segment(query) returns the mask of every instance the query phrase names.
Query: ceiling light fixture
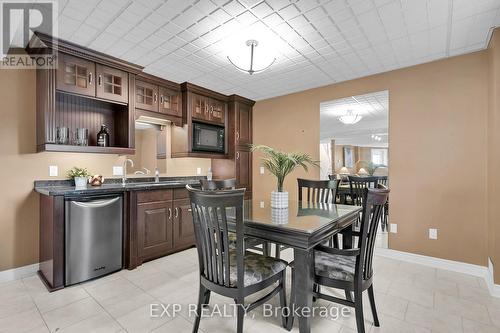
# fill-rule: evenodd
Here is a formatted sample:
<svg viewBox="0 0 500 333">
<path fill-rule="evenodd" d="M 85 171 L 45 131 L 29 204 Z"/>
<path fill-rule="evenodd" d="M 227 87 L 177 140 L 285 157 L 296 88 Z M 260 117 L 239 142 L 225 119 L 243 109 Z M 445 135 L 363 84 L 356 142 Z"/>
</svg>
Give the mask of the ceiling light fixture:
<svg viewBox="0 0 500 333">
<path fill-rule="evenodd" d="M 249 69 L 245 69 L 238 66 L 231 60 L 229 56 L 227 56 L 228 59 L 231 64 L 241 71 L 249 74 L 252 75 L 252 74 L 261 72 L 267 69 L 272 65 L 273 65 L 276 60 L 276 58 L 274 58 L 270 64 L 265 67 L 261 69 L 254 69 L 254 54 L 255 50 L 254 50 L 258 45 L 258 41 L 253 39 L 251 39 L 246 41 L 246 45 L 250 47 L 250 67 Z"/>
<path fill-rule="evenodd" d="M 353 112 L 352 110 L 348 110 L 345 115 L 340 116 L 338 119 L 341 122 L 347 125 L 351 125 L 356 123 L 360 121 L 362 118 L 362 116 Z"/>
</svg>

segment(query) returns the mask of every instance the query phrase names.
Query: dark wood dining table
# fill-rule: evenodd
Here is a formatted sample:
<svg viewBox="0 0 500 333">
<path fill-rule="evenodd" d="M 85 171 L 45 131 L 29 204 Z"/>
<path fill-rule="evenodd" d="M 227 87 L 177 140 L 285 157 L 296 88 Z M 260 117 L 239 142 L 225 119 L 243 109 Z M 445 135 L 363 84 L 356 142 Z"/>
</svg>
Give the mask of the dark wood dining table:
<svg viewBox="0 0 500 333">
<path fill-rule="evenodd" d="M 314 271 L 313 262 L 314 247 L 330 239 L 335 234 L 346 228 L 351 227 L 357 220 L 361 207 L 349 205 L 314 203 L 290 201 L 288 209 L 274 209 L 267 206 L 262 208 L 259 201 L 246 200 L 244 206 L 245 235 L 254 237 L 274 243 L 285 245 L 294 249 L 294 266 L 297 273 L 294 280 L 296 293 L 295 305 L 298 310 L 306 307 L 306 311 L 312 309 Z M 311 325 L 311 316 L 299 316 L 299 333 L 309 333 Z M 349 238 L 345 236 L 344 247 L 351 247 Z"/>
</svg>

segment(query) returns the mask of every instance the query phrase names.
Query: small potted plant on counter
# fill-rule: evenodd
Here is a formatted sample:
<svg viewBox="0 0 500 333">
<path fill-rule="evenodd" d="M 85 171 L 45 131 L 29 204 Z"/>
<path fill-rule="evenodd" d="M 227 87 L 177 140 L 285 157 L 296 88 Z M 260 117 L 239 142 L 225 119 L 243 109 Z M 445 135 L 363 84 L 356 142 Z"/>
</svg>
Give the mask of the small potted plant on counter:
<svg viewBox="0 0 500 333">
<path fill-rule="evenodd" d="M 272 174 L 277 178 L 277 190 L 271 193 L 271 208 L 288 208 L 288 192 L 283 192 L 283 186 L 285 177 L 298 167 L 302 167 L 306 171 L 308 171 L 308 165 L 318 166 L 318 163 L 312 159 L 310 155 L 302 153 L 288 153 L 280 151 L 264 145 L 251 145 L 252 151 L 260 151 L 264 153 L 266 157 L 262 158 L 262 165 Z"/>
<path fill-rule="evenodd" d="M 72 169 L 68 171 L 68 178 L 72 179 L 75 183 L 75 187 L 80 188 L 85 188 L 88 182 L 88 177 L 89 179 L 90 174 L 86 168 L 82 168 L 74 167 Z"/>
</svg>

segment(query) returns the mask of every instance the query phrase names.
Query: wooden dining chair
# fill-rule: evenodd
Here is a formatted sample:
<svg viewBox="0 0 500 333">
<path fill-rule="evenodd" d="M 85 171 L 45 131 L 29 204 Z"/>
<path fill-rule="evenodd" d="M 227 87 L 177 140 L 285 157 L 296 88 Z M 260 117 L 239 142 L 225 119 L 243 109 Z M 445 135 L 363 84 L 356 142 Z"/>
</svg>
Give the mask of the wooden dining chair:
<svg viewBox="0 0 500 333">
<path fill-rule="evenodd" d="M 353 236 L 357 236 L 359 242 L 351 249 L 338 249 L 320 245 L 315 248 L 314 255 L 314 281 L 315 285 L 339 289 L 343 289 L 346 295 L 345 299 L 321 293 L 318 288 L 314 288 L 314 297 L 347 306 L 354 307 L 355 311 L 358 333 L 365 333 L 362 293 L 367 289 L 375 327 L 380 326 L 375 303 L 373 287 L 373 257 L 376 235 L 380 218 L 389 194 L 389 189 L 383 185 L 378 184 L 376 188 L 364 188 L 363 193 L 363 205 L 360 232 L 350 231 Z M 292 262 L 292 277 L 291 308 L 294 308 L 295 296 L 296 291 L 294 283 L 295 275 L 301 272 L 295 272 Z M 290 316 L 286 329 L 291 330 L 294 318 Z"/>
<path fill-rule="evenodd" d="M 388 225 L 389 209 L 389 199 L 388 199 L 384 208 L 384 210 L 381 219 L 381 227 L 382 231 L 388 230 L 387 229 Z M 383 185 L 388 186 L 388 181 L 389 183 L 388 176 L 377 176 L 378 178 L 378 184 L 382 184 Z"/>
<path fill-rule="evenodd" d="M 231 178 L 233 179 L 214 180 L 201 179 L 200 182 L 201 188 L 203 191 L 228 190 L 235 189 L 237 184 L 235 178 Z M 244 243 L 246 248 L 251 250 L 260 252 L 265 255 L 269 255 L 269 242 L 261 240 L 251 237 L 245 237 Z M 236 234 L 233 232 L 229 232 L 229 243 L 232 248 L 236 247 Z"/>
<path fill-rule="evenodd" d="M 223 296 L 231 298 L 235 301 L 237 308 L 237 333 L 242 333 L 245 313 L 254 309 L 279 294 L 281 308 L 286 308 L 286 299 L 285 288 L 287 263 L 282 260 L 245 251 L 243 242 L 244 234 L 243 206 L 245 189 L 214 191 L 204 191 L 195 189 L 187 185 L 192 208 L 200 275 L 199 294 L 193 332 L 197 333 L 200 322 L 202 306 L 208 303 L 210 293 L 214 292 Z M 270 292 L 249 304 L 245 305 L 245 298 L 272 286 L 275 286 Z M 236 248 L 231 248 L 228 242 L 230 222 L 235 225 L 237 240 Z M 287 318 L 283 315 L 282 324 L 285 328 Z"/>
<path fill-rule="evenodd" d="M 298 188 L 298 198 L 299 202 L 335 204 L 335 198 L 336 198 L 339 181 L 335 180 L 312 180 L 297 178 Z M 287 246 L 276 244 L 276 258 L 280 258 L 281 252 L 282 251 L 288 248 Z M 333 246 L 338 247 L 338 236 L 334 235 L 329 245 Z"/>
<path fill-rule="evenodd" d="M 213 180 L 201 179 L 200 181 L 201 189 L 204 190 L 224 190 L 235 189 L 237 184 L 235 177 L 230 179 L 217 180 Z"/>
<path fill-rule="evenodd" d="M 365 189 L 370 188 L 376 188 L 378 183 L 378 177 L 374 176 L 367 177 L 357 176 L 348 176 L 349 183 L 350 189 L 351 203 L 352 205 L 363 206 L 363 196 Z"/>
</svg>

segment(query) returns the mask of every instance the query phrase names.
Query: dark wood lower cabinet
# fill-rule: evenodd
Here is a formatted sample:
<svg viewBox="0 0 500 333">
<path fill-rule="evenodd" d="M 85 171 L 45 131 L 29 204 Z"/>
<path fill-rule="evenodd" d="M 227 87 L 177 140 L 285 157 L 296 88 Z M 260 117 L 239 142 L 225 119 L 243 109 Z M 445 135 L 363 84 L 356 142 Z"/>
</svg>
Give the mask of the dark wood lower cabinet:
<svg viewBox="0 0 500 333">
<path fill-rule="evenodd" d="M 186 249 L 195 245 L 194 229 L 189 197 L 188 199 L 186 189 L 170 189 L 164 190 L 130 192 L 130 202 L 131 206 L 136 206 L 131 211 L 130 217 L 128 222 L 130 226 L 130 234 L 128 238 L 131 244 L 137 244 L 137 246 L 131 246 L 129 250 L 130 252 L 125 267 L 131 269 L 136 267 L 144 262 Z"/>
<path fill-rule="evenodd" d="M 137 209 L 137 231 L 138 257 L 143 261 L 153 259 L 161 256 L 171 251 L 173 247 L 173 231 L 172 208 L 172 201 L 164 201 L 162 202 L 139 203 Z"/>
<path fill-rule="evenodd" d="M 194 228 L 190 202 L 189 198 L 185 199 L 175 200 L 173 201 L 174 211 L 174 247 L 179 249 L 188 247 L 192 246 L 195 242 Z"/>
</svg>

